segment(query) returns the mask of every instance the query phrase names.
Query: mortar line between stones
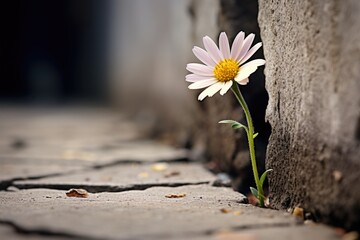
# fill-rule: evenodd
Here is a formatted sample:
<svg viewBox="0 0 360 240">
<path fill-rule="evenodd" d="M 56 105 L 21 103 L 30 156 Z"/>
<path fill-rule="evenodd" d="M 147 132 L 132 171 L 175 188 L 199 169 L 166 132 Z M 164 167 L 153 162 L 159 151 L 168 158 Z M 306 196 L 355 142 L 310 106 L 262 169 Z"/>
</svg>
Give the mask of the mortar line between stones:
<svg viewBox="0 0 360 240">
<path fill-rule="evenodd" d="M 52 177 L 65 176 L 70 174 L 79 173 L 86 171 L 93 170 L 97 170 L 115 166 L 122 165 L 136 164 L 143 165 L 148 165 L 156 163 L 161 163 L 163 162 L 171 164 L 172 163 L 187 163 L 191 164 L 191 163 L 188 158 L 178 158 L 180 159 L 170 160 L 162 160 L 151 162 L 146 162 L 139 160 L 124 160 L 126 161 L 121 160 L 114 162 L 106 164 L 102 164 L 90 166 L 85 166 L 81 169 L 57 173 L 48 174 L 31 176 L 27 177 L 21 177 L 13 178 L 5 180 L 2 180 L 0 184 L 0 191 L 6 191 L 7 188 L 15 185 L 13 184 L 15 181 L 36 180 Z"/>
<path fill-rule="evenodd" d="M 158 183 L 160 184 L 155 183 L 145 184 L 136 184 L 129 186 L 115 186 L 99 185 L 95 186 L 79 184 L 25 184 L 23 185 L 14 183 L 11 185 L 21 190 L 28 189 L 36 189 L 40 188 L 43 189 L 64 190 L 68 190 L 72 188 L 81 188 L 91 193 L 115 192 L 136 191 L 146 190 L 150 188 L 157 187 L 175 187 L 195 185 L 211 185 L 211 181 L 202 181 L 204 182 L 189 183 L 185 182 L 181 183 Z"/>
</svg>

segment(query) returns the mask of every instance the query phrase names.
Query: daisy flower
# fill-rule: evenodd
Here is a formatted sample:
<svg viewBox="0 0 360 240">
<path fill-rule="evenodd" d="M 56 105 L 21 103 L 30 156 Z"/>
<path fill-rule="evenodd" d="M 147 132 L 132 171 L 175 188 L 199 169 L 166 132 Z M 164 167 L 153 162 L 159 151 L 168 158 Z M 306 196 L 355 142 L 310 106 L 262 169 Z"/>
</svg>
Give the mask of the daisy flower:
<svg viewBox="0 0 360 240">
<path fill-rule="evenodd" d="M 230 49 L 228 38 L 226 33 L 222 32 L 219 37 L 219 49 L 211 38 L 207 36 L 203 37 L 203 42 L 205 49 L 195 46 L 192 51 L 199 60 L 205 64 L 193 63 L 187 64 L 186 69 L 193 73 L 186 75 L 186 81 L 193 83 L 188 86 L 189 89 L 198 89 L 207 88 L 198 95 L 198 100 L 203 100 L 206 96 L 211 97 L 220 90 L 220 95 L 224 95 L 232 86 L 234 80 L 241 85 L 246 85 L 249 81 L 248 77 L 259 68 L 258 67 L 265 64 L 265 59 L 256 59 L 245 63 L 262 45 L 262 43 L 257 43 L 250 49 L 255 36 L 254 34 L 250 34 L 245 38 L 244 32 L 238 33 Z"/>
</svg>

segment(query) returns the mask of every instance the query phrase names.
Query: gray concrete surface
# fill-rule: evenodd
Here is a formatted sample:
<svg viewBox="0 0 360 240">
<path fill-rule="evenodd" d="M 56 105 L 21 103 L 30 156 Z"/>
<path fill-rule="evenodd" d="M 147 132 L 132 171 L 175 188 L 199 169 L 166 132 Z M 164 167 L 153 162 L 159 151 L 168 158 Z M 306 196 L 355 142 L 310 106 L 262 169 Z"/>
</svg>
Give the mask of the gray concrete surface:
<svg viewBox="0 0 360 240">
<path fill-rule="evenodd" d="M 184 155 L 180 160 L 178 153 L 188 155 L 187 151 L 175 149 L 151 140 L 142 139 L 138 129 L 129 127 L 127 137 L 120 140 L 116 137 L 116 129 L 120 126 L 132 126 L 123 118 L 116 118 L 116 114 L 108 112 L 112 117 L 96 110 L 83 115 L 78 111 L 53 111 L 51 115 L 36 113 L 12 109 L 13 116 L 2 119 L 0 126 L 4 131 L 4 135 L 0 134 L 0 171 L 1 175 L 0 208 L 0 231 L 1 239 L 38 239 L 42 240 L 53 239 L 199 239 L 295 239 L 335 239 L 339 239 L 332 228 L 321 225 L 304 225 L 302 221 L 285 212 L 259 208 L 248 204 L 245 196 L 226 187 L 216 187 L 212 185 L 216 177 L 199 164 L 185 160 Z M 109 154 L 114 159 L 125 159 L 122 161 L 113 160 L 105 161 L 97 157 L 89 161 L 81 157 L 68 158 L 62 155 L 52 158 L 45 148 L 58 153 L 66 149 L 80 149 L 93 152 L 107 158 Z M 86 188 L 89 192 L 86 198 L 70 197 L 66 194 L 70 188 Z M 109 131 L 110 119 L 119 119 L 113 127 L 115 131 Z M 19 158 L 17 151 L 25 151 L 26 147 L 33 149 Z M 93 135 L 80 129 L 94 128 L 95 125 L 98 129 L 92 131 Z M 13 142 L 13 136 L 27 140 Z M 34 119 L 41 119 L 41 124 L 36 125 Z M 94 116 L 88 124 L 89 115 Z M 70 136 L 60 134 L 68 131 Z M 14 148 L 12 154 L 9 148 Z M 95 117 L 101 113 L 102 117 Z"/>
</svg>

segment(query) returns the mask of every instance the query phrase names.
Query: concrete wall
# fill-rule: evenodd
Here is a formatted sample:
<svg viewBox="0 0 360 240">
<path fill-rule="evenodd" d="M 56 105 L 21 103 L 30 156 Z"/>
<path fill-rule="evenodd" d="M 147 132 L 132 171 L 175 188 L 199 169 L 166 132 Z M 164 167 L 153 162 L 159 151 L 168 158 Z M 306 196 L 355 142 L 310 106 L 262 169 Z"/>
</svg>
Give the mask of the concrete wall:
<svg viewBox="0 0 360 240">
<path fill-rule="evenodd" d="M 304 1 L 290 0 L 259 0 L 259 19 L 265 55 L 267 62 L 265 70 L 266 78 L 266 87 L 269 93 L 269 104 L 267 108 L 267 117 L 272 127 L 272 131 L 267 152 L 267 167 L 275 169 L 270 175 L 271 203 L 277 208 L 286 208 L 298 205 L 313 213 L 317 218 L 333 224 L 360 229 L 360 189 L 359 185 L 360 175 L 360 60 L 360 2 L 356 0 L 308 0 Z"/>
</svg>

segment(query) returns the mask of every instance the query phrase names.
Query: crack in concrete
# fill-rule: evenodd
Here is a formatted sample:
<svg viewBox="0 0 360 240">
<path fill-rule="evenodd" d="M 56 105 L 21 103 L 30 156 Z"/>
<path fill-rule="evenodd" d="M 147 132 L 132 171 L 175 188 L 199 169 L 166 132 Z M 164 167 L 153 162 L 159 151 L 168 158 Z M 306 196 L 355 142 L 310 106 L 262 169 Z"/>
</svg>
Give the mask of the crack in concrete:
<svg viewBox="0 0 360 240">
<path fill-rule="evenodd" d="M 77 171 L 73 171 L 71 172 L 62 173 L 58 173 L 39 175 L 35 176 L 23 177 L 12 178 L 4 180 L 0 180 L 0 191 L 6 190 L 8 187 L 13 186 L 13 183 L 17 181 L 32 180 L 37 180 L 45 178 L 52 177 L 63 176 L 63 175 L 75 173 Z"/>
<path fill-rule="evenodd" d="M 60 190 L 68 190 L 72 188 L 81 188 L 91 193 L 112 192 L 120 192 L 136 190 L 145 190 L 149 188 L 156 187 L 178 187 L 182 186 L 193 185 L 210 184 L 210 181 L 203 181 L 201 182 L 189 182 L 167 183 L 157 183 L 135 184 L 128 185 L 123 186 L 113 185 L 114 186 L 108 185 L 98 185 L 76 184 L 34 184 L 28 183 L 21 184 L 13 183 L 12 187 L 13 186 L 19 189 L 31 189 L 40 188 Z"/>
<path fill-rule="evenodd" d="M 65 176 L 70 174 L 79 173 L 91 170 L 95 170 L 102 169 L 115 166 L 136 164 L 143 165 L 150 164 L 149 162 L 145 162 L 141 160 L 119 160 L 110 163 L 96 164 L 95 164 L 91 166 L 85 166 L 82 168 L 83 169 L 64 172 L 37 175 L 26 177 L 19 177 L 1 180 L 0 181 L 0 191 L 2 191 L 6 190 L 9 186 L 14 186 L 14 182 L 18 181 L 31 180 L 37 180 L 46 178 L 51 177 Z M 162 163 L 162 162 L 171 164 L 172 163 L 190 163 L 189 158 L 185 157 L 180 157 L 180 158 L 169 160 L 170 159 L 165 159 L 151 162 L 152 164 L 155 163 Z"/>
</svg>

